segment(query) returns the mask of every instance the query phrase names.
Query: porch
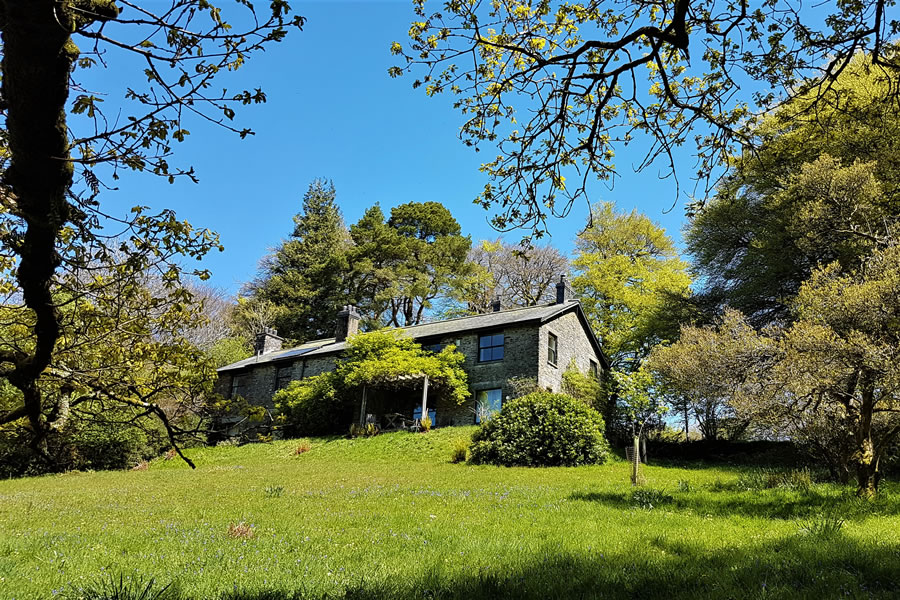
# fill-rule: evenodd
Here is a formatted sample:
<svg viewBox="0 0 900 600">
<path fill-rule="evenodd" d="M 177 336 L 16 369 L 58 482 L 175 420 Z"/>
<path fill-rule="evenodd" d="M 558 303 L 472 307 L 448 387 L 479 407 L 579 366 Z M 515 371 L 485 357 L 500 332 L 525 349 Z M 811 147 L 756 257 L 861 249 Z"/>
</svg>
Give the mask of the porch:
<svg viewBox="0 0 900 600">
<path fill-rule="evenodd" d="M 406 376 L 390 382 L 364 386 L 356 403 L 357 415 L 356 423 L 360 425 L 374 424 L 383 431 L 408 430 L 417 430 L 421 428 L 422 415 L 427 413 L 433 427 L 469 424 L 475 423 L 475 411 L 466 403 L 461 405 L 445 398 L 431 384 L 427 377 L 421 376 Z"/>
</svg>

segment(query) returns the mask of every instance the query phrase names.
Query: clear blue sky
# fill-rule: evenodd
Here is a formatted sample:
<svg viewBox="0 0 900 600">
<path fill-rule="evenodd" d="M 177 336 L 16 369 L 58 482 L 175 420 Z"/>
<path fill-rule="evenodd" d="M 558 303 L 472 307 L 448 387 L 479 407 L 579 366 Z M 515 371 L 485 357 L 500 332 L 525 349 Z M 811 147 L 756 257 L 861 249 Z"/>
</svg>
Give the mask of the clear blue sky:
<svg viewBox="0 0 900 600">
<path fill-rule="evenodd" d="M 257 134 L 246 139 L 199 122 L 189 123 L 191 134 L 185 143 L 177 145 L 173 164 L 194 166 L 201 181 L 197 185 L 184 180 L 171 185 L 150 175 L 125 173 L 117 183 L 118 190 L 104 193 L 107 210 L 123 210 L 137 204 L 176 209 L 180 218 L 219 232 L 226 251 L 208 256 L 202 263 L 213 272 L 211 283 L 233 293 L 254 276 L 258 259 L 288 234 L 310 180 L 320 176 L 333 180 L 346 223 L 354 223 L 366 208 L 378 201 L 384 209 L 410 201 L 439 201 L 449 208 L 472 240 L 497 237 L 486 221 L 490 214 L 471 203 L 487 181 L 478 170 L 482 155 L 462 145 L 457 136 L 463 118 L 451 108 L 451 97 L 427 98 L 421 89 L 412 90 L 410 76 L 391 80 L 386 71 L 397 60 L 388 53 L 392 40 L 404 42 L 413 14 L 410 0 L 329 1 L 293 3 L 308 20 L 303 32 L 292 32 L 285 41 L 252 58 L 239 73 L 224 76 L 221 85 L 264 88 L 268 96 L 267 104 L 239 109 L 236 123 L 252 128 Z M 621 175 L 612 191 L 600 183 L 593 188 L 591 201 L 612 200 L 623 209 L 638 208 L 665 227 L 670 235 L 679 241 L 686 195 L 676 202 L 674 181 L 658 179 L 656 168 L 637 175 L 630 169 L 640 150 L 639 144 L 632 154 L 620 154 L 617 163 Z M 587 206 L 576 206 L 568 218 L 550 222 L 551 243 L 565 252 L 571 251 L 575 234 L 585 225 Z M 126 84 L 121 72 L 111 68 L 97 83 L 105 89 Z M 692 162 L 686 150 L 682 167 L 682 189 L 689 188 Z M 508 240 L 517 241 L 522 234 L 506 234 Z"/>
</svg>

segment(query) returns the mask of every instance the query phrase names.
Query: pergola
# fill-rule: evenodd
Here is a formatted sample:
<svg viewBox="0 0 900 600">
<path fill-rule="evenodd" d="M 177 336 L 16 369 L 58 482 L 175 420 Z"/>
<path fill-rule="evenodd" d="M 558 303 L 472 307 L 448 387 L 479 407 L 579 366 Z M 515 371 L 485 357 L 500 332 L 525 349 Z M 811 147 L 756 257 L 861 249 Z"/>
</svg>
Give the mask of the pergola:
<svg viewBox="0 0 900 600">
<path fill-rule="evenodd" d="M 390 383 L 395 384 L 399 382 L 422 380 L 422 386 L 421 407 L 423 416 L 428 414 L 427 410 L 427 406 L 429 383 L 428 375 L 423 373 L 416 374 L 400 375 L 387 379 L 380 383 Z M 365 425 L 366 417 L 366 411 L 367 395 L 369 384 L 364 384 L 362 390 L 361 405 L 359 423 L 361 425 Z"/>
</svg>

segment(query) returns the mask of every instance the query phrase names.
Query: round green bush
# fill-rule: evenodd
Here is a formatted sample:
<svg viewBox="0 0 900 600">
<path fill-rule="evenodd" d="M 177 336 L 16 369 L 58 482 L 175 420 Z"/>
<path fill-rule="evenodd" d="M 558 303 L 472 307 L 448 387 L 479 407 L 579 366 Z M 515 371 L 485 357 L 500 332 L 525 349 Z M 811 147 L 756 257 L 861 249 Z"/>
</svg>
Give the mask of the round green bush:
<svg viewBox="0 0 900 600">
<path fill-rule="evenodd" d="M 536 392 L 508 401 L 492 419 L 484 423 L 473 435 L 473 443 L 470 449 L 470 462 L 477 464 L 494 464 L 506 466 L 574 466 L 603 463 L 608 455 L 608 445 L 603 435 L 604 421 L 598 412 L 570 396 L 545 392 Z"/>
</svg>

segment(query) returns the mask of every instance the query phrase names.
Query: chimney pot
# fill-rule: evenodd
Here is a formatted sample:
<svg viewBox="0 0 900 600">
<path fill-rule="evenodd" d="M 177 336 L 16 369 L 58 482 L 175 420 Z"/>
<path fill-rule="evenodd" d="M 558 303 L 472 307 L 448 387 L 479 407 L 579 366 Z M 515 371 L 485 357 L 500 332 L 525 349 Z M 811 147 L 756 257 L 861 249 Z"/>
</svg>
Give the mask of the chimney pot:
<svg viewBox="0 0 900 600">
<path fill-rule="evenodd" d="M 562 304 L 572 299 L 572 291 L 567 278 L 566 274 L 561 274 L 559 282 L 556 285 L 556 304 Z"/>
<path fill-rule="evenodd" d="M 277 331 L 273 328 L 265 327 L 262 331 L 257 334 L 254 343 L 255 354 L 260 355 L 281 350 L 284 340 L 277 335 Z"/>
<path fill-rule="evenodd" d="M 338 313 L 335 335 L 336 342 L 340 342 L 344 341 L 349 337 L 358 333 L 361 316 L 355 306 L 351 305 L 345 305 L 342 310 Z"/>
</svg>

